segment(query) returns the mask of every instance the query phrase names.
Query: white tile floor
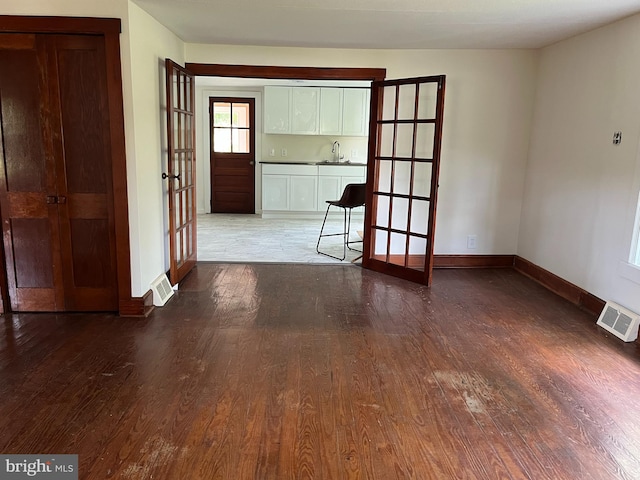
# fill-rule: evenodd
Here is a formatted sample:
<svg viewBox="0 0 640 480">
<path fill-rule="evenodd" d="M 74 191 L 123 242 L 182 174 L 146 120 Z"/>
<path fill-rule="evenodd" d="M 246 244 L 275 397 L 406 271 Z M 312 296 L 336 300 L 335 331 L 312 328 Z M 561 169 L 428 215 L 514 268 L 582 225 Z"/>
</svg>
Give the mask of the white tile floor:
<svg viewBox="0 0 640 480">
<path fill-rule="evenodd" d="M 198 214 L 198 261 L 233 262 L 302 263 L 342 263 L 339 261 L 316 253 L 316 245 L 323 218 L 323 214 L 314 219 L 263 218 L 259 215 L 233 214 Z M 323 238 L 321 245 L 322 250 L 337 256 L 342 256 L 342 236 Z M 339 213 L 328 218 L 325 233 L 341 232 L 343 216 Z M 358 239 L 356 232 L 363 229 L 363 215 L 353 215 L 351 240 Z M 343 263 L 348 263 L 361 254 L 347 250 L 347 256 Z M 360 249 L 361 244 L 355 246 Z"/>
</svg>

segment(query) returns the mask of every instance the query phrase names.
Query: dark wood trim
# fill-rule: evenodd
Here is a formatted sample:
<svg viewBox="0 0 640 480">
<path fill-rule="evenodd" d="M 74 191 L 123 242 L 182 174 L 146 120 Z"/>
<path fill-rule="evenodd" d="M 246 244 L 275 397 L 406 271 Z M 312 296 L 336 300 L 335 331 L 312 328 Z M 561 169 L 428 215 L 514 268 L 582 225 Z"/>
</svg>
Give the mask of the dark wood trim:
<svg viewBox="0 0 640 480">
<path fill-rule="evenodd" d="M 211 64 L 195 63 L 186 63 L 184 67 L 197 76 L 208 76 L 277 79 L 322 80 L 346 80 L 375 81 L 384 80 L 386 73 L 386 68 L 339 68 L 276 66 Z"/>
<path fill-rule="evenodd" d="M 131 293 L 131 264 L 129 230 L 126 153 L 122 85 L 119 33 L 105 33 L 105 44 L 107 59 L 107 84 L 109 107 L 112 162 L 113 190 L 117 272 L 118 278 L 118 292 L 120 303 L 132 298 Z"/>
<path fill-rule="evenodd" d="M 515 255 L 514 267 L 517 271 L 532 279 L 553 292 L 585 310 L 597 315 L 601 312 L 606 302 L 592 294 L 573 284 L 564 279 L 521 257 Z"/>
<path fill-rule="evenodd" d="M 148 290 L 142 297 L 133 297 L 120 302 L 120 310 L 119 312 L 120 316 L 133 317 L 146 317 L 154 310 L 153 299 L 153 294 L 152 290 Z"/>
<path fill-rule="evenodd" d="M 66 17 L 38 16 L 22 16 L 0 15 L 0 32 L 7 33 L 51 33 L 92 34 L 104 35 L 107 34 L 113 34 L 117 35 L 121 33 L 121 20 L 117 18 Z"/>
<path fill-rule="evenodd" d="M 514 265 L 515 255 L 463 255 L 435 254 L 434 259 L 433 267 L 438 268 L 513 268 Z"/>
</svg>

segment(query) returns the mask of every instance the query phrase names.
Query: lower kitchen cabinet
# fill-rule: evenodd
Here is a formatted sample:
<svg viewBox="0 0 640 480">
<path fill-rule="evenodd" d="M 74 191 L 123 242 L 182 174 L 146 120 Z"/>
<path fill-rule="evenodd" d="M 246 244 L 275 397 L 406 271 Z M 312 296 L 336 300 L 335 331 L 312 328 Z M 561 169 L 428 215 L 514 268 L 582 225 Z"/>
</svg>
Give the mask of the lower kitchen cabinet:
<svg viewBox="0 0 640 480">
<path fill-rule="evenodd" d="M 278 210 L 285 211 L 289 210 L 289 193 L 290 175 L 275 175 L 262 175 L 262 206 L 263 210 Z"/>
<path fill-rule="evenodd" d="M 289 200 L 290 210 L 299 211 L 317 211 L 317 192 L 318 176 L 302 176 L 292 175 L 290 178 L 290 185 Z"/>
<path fill-rule="evenodd" d="M 327 206 L 326 201 L 339 199 L 346 185 L 350 183 L 365 183 L 366 167 L 362 165 L 334 165 L 262 164 L 262 207 L 263 213 L 280 212 L 324 212 Z"/>
</svg>

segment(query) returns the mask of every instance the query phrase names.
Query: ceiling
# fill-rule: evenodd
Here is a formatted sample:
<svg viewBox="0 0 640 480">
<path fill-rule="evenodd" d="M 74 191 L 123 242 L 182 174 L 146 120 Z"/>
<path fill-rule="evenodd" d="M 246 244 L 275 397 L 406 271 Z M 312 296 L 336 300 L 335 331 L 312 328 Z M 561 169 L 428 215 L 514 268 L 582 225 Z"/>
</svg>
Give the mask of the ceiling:
<svg viewBox="0 0 640 480">
<path fill-rule="evenodd" d="M 393 49 L 440 48 L 538 48 L 640 12 L 640 0 L 132 0 L 187 43 L 307 47 Z"/>
</svg>

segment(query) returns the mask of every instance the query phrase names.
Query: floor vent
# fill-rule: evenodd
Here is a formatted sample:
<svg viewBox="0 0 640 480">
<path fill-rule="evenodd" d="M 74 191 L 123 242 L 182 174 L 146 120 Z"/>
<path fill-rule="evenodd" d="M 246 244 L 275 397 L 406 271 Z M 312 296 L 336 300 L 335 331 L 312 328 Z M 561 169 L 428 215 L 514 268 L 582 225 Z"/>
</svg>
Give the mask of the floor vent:
<svg viewBox="0 0 640 480">
<path fill-rule="evenodd" d="M 631 342 L 637 340 L 640 320 L 640 316 L 637 314 L 628 310 L 621 306 L 612 302 L 607 302 L 597 322 L 599 326 L 620 338 L 626 342 Z"/>
<path fill-rule="evenodd" d="M 151 284 L 151 288 L 153 292 L 153 302 L 155 306 L 163 306 L 175 293 L 166 275 L 167 274 L 162 274 L 155 280 Z"/>
</svg>

